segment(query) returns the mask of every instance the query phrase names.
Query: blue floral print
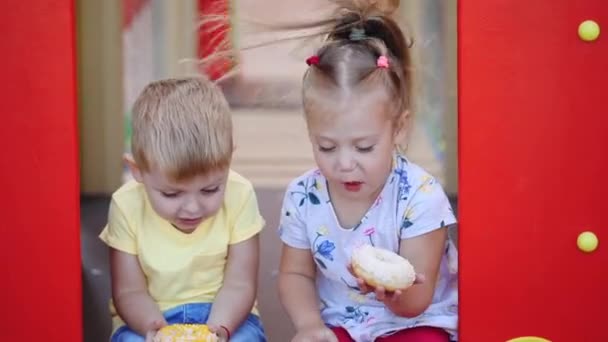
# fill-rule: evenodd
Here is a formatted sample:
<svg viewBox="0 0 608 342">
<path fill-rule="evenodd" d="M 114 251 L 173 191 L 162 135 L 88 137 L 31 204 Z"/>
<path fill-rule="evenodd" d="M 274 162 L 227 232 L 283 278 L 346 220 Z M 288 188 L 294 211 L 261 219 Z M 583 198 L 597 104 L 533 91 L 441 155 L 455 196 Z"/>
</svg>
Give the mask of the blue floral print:
<svg viewBox="0 0 608 342">
<path fill-rule="evenodd" d="M 320 188 L 320 183 L 315 179 L 313 179 L 312 184 L 308 184 L 308 179 L 306 182 L 302 181 L 298 182 L 298 187 L 300 187 L 303 189 L 300 191 L 292 191 L 290 195 L 298 195 L 302 196 L 299 202 L 298 206 L 303 206 L 308 199 L 313 205 L 319 205 L 320 203 L 319 198 L 314 192 Z"/>
<path fill-rule="evenodd" d="M 343 321 L 345 324 L 352 320 L 353 321 L 360 324 L 365 322 L 367 317 L 369 314 L 368 312 L 361 310 L 360 306 L 348 306 L 344 308 L 346 312 L 344 316 Z"/>
<path fill-rule="evenodd" d="M 334 243 L 327 239 L 317 243 L 320 237 L 325 236 L 329 233 L 325 226 L 321 226 L 316 232 L 317 236 L 313 242 L 313 256 L 318 264 L 323 268 L 327 268 L 326 263 L 317 256 L 319 256 L 333 262 L 334 258 L 332 254 L 336 247 Z"/>
<path fill-rule="evenodd" d="M 318 247 L 316 253 L 320 254 L 323 257 L 331 261 L 333 261 L 333 257 L 331 253 L 335 248 L 335 244 L 328 240 L 324 240 Z"/>
<path fill-rule="evenodd" d="M 399 176 L 398 183 L 399 193 L 401 201 L 402 200 L 407 200 L 411 186 L 408 180 L 408 175 L 406 170 L 402 168 L 396 168 L 394 171 L 395 174 Z"/>
</svg>

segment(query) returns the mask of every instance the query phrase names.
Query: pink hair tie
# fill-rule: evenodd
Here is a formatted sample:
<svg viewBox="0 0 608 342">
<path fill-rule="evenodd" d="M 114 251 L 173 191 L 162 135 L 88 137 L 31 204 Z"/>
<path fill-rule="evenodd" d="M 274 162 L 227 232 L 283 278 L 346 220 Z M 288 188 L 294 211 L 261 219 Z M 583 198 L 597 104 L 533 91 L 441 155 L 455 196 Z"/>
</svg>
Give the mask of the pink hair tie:
<svg viewBox="0 0 608 342">
<path fill-rule="evenodd" d="M 389 66 L 389 61 L 387 57 L 383 55 L 382 55 L 378 57 L 377 61 L 377 65 L 379 68 L 383 68 L 387 69 Z"/>
<path fill-rule="evenodd" d="M 319 58 L 317 55 L 313 55 L 306 59 L 307 66 L 308 65 L 315 65 L 319 64 L 320 59 Z"/>
</svg>

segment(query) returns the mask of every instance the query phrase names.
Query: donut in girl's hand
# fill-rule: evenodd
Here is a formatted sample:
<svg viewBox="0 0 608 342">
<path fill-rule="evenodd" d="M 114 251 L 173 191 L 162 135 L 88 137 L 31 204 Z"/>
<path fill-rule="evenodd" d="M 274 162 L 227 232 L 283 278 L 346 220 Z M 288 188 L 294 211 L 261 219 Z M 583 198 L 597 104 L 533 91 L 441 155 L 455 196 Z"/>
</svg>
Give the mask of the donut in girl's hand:
<svg viewBox="0 0 608 342">
<path fill-rule="evenodd" d="M 416 278 L 416 274 L 414 268 L 409 261 L 398 254 L 386 249 L 379 248 L 366 244 L 355 248 L 352 253 L 351 260 L 352 270 L 357 277 L 362 279 L 368 284 L 374 287 L 382 287 L 387 291 L 403 290 L 411 286 L 414 282 Z"/>
<path fill-rule="evenodd" d="M 218 336 L 212 332 L 210 330 L 207 325 L 201 324 L 172 324 L 164 327 L 158 331 L 154 338 L 154 342 L 215 342 L 219 341 Z"/>
</svg>

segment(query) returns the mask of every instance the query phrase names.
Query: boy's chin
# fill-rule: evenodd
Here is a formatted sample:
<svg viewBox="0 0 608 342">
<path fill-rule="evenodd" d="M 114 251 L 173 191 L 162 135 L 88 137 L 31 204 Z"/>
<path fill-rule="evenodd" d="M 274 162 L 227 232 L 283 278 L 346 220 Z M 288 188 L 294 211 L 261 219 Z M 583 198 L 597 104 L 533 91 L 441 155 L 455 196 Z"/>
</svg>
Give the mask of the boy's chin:
<svg viewBox="0 0 608 342">
<path fill-rule="evenodd" d="M 180 231 L 184 233 L 191 233 L 195 231 L 201 223 L 202 222 L 200 222 L 196 224 L 187 224 L 177 221 L 179 222 L 172 222 L 172 226 Z"/>
<path fill-rule="evenodd" d="M 182 227 L 173 225 L 178 229 L 178 230 L 184 233 L 188 233 L 187 234 L 194 232 L 197 228 L 198 227 Z"/>
</svg>

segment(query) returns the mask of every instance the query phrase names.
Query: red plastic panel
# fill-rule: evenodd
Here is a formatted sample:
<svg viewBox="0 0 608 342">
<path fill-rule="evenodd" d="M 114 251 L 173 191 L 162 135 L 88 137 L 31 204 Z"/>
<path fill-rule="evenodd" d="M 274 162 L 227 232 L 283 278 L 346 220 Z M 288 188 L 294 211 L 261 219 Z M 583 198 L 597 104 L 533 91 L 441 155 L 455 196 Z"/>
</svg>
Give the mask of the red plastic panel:
<svg viewBox="0 0 608 342">
<path fill-rule="evenodd" d="M 557 1 L 553 0 L 459 0 L 459 159 L 460 175 L 459 198 L 461 274 L 461 341 L 501 341 L 525 335 L 541 336 L 552 341 L 608 341 L 607 317 L 608 293 L 605 289 L 608 281 L 608 226 L 606 216 L 608 212 L 608 87 L 608 0 Z M 578 36 L 578 25 L 588 18 L 597 21 L 603 30 L 598 40 L 584 43 Z M 596 232 L 600 246 L 594 253 L 583 253 L 577 249 L 577 235 L 586 229 Z"/>
<path fill-rule="evenodd" d="M 2 262 L 2 275 L 0 298 L 3 313 L 1 321 L 2 339 L 8 341 L 82 341 L 81 296 L 81 274 L 79 232 L 79 176 L 78 169 L 74 42 L 74 1 L 33 0 L 29 1 L 10 0 L 0 2 L 0 79 L 0 144 L 2 148 L 0 174 L 1 203 L 0 244 L 0 258 Z"/>
</svg>

